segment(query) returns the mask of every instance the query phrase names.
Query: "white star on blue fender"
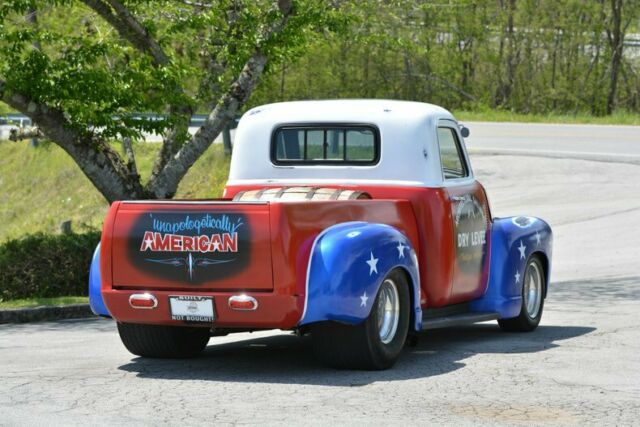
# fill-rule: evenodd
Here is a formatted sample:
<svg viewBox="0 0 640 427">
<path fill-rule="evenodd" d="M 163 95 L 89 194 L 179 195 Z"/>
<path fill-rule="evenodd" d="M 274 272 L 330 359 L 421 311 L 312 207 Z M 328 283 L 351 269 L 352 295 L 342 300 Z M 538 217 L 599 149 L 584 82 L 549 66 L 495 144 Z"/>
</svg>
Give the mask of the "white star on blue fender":
<svg viewBox="0 0 640 427">
<path fill-rule="evenodd" d="M 515 277 L 515 280 L 516 284 L 519 283 L 520 279 L 520 276 L 519 271 L 516 271 L 516 273 L 514 277 Z"/>
<path fill-rule="evenodd" d="M 536 245 L 539 246 L 541 242 L 541 238 L 539 232 L 536 231 Z"/>
<path fill-rule="evenodd" d="M 518 249 L 520 252 L 520 259 L 525 259 L 525 254 L 526 248 L 521 239 L 520 245 L 518 248 Z"/>
<path fill-rule="evenodd" d="M 401 241 L 399 241 L 398 244 L 397 249 L 399 254 L 399 258 L 404 258 L 404 251 L 407 246 L 403 245 Z"/>
<path fill-rule="evenodd" d="M 361 302 L 360 306 L 362 307 L 366 307 L 367 303 L 367 301 L 369 298 L 366 293 L 366 290 L 361 297 L 360 295 Z"/>
<path fill-rule="evenodd" d="M 375 271 L 376 275 L 378 273 L 377 268 L 378 258 L 374 258 L 373 254 L 371 251 L 370 259 L 366 261 L 370 268 L 370 275 L 372 275 Z"/>
</svg>

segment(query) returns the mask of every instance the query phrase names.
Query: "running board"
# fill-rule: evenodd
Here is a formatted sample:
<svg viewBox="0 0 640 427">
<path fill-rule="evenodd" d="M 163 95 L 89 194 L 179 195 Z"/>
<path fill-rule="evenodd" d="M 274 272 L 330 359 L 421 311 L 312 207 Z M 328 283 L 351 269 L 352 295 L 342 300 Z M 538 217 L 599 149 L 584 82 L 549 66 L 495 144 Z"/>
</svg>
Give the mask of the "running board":
<svg viewBox="0 0 640 427">
<path fill-rule="evenodd" d="M 441 328 L 464 325 L 487 321 L 496 320 L 500 317 L 498 313 L 488 312 L 479 312 L 471 313 L 467 312 L 467 313 L 458 314 L 439 317 L 423 318 L 422 325 L 422 330 L 436 329 Z"/>
</svg>

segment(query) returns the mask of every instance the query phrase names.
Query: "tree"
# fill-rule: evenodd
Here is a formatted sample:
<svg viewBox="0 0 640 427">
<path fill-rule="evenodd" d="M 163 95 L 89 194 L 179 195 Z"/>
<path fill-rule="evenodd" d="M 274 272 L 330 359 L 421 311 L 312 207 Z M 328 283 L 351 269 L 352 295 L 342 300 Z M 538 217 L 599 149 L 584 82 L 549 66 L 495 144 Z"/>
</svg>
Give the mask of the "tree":
<svg viewBox="0 0 640 427">
<path fill-rule="evenodd" d="M 332 3 L 319 0 L 4 0 L 0 5 L 0 100 L 32 118 L 46 137 L 66 151 L 107 200 L 154 198 L 171 198 L 184 175 L 247 101 L 264 73 L 286 59 L 295 56 L 316 32 L 339 27 L 341 20 Z M 130 141 L 149 131 L 162 132 L 164 139 L 149 180 L 144 184 L 140 179 Z M 199 108 L 208 108 L 208 117 L 193 137 L 187 132 L 190 116 Z M 125 159 L 111 145 L 115 138 L 124 141 Z M 163 116 L 142 117 L 135 112 L 155 112 Z"/>
<path fill-rule="evenodd" d="M 610 0 L 610 9 L 609 24 L 606 30 L 608 40 L 611 52 L 610 77 L 606 108 L 606 113 L 611 114 L 614 109 L 620 71 L 622 65 L 624 40 L 627 29 L 632 21 L 632 15 L 627 13 L 626 22 L 623 23 L 624 16 L 622 11 L 625 4 L 624 0 Z"/>
</svg>

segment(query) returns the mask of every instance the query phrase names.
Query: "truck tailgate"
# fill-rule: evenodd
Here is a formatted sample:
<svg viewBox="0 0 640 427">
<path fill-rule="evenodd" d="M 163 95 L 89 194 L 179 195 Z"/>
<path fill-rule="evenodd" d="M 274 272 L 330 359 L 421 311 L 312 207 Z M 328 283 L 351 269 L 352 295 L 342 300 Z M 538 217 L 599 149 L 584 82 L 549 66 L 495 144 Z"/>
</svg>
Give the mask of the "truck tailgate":
<svg viewBox="0 0 640 427">
<path fill-rule="evenodd" d="M 111 282 L 114 288 L 130 289 L 205 290 L 273 290 L 269 212 L 269 203 L 189 202 L 170 201 L 148 202 L 120 202 L 110 231 L 111 245 Z"/>
</svg>

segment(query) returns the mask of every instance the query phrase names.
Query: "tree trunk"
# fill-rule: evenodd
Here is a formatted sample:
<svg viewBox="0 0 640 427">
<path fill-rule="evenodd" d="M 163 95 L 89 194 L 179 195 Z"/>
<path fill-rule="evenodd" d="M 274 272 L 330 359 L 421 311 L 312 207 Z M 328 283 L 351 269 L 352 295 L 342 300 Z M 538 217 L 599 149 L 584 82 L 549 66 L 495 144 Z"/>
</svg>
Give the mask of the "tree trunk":
<svg viewBox="0 0 640 427">
<path fill-rule="evenodd" d="M 38 28 L 37 9 L 34 7 L 30 7 L 25 17 L 25 19 L 37 32 Z M 37 50 L 41 50 L 41 45 L 39 41 L 35 41 L 32 46 Z"/>
<path fill-rule="evenodd" d="M 553 89 L 552 94 L 553 94 L 552 103 L 552 109 L 555 110 L 557 106 L 557 95 L 555 90 L 556 88 L 556 79 L 558 50 L 559 46 L 560 37 L 562 37 L 562 29 L 557 27 L 554 31 L 552 58 L 551 88 Z"/>
<path fill-rule="evenodd" d="M 170 159 L 164 168 L 156 177 L 151 179 L 147 187 L 148 192 L 155 198 L 163 199 L 173 197 L 180 181 L 195 162 L 205 151 L 228 123 L 235 118 L 236 114 L 251 94 L 263 72 L 268 58 L 263 53 L 258 52 L 248 61 L 239 76 L 208 117 L 204 124 L 197 132 L 191 140 L 182 146 L 175 156 Z"/>
<path fill-rule="evenodd" d="M 29 115 L 46 137 L 53 141 L 69 154 L 78 165 L 86 176 L 110 203 L 117 200 L 138 199 L 145 198 L 149 196 L 140 183 L 139 176 L 131 171 L 124 163 L 121 158 L 105 141 L 89 132 L 82 133 L 72 128 L 62 112 L 53 108 L 35 102 L 22 95 L 9 93 L 5 88 L 5 83 L 0 80 L 0 99 L 17 110 L 30 113 Z"/>
<path fill-rule="evenodd" d="M 501 69 L 501 63 L 503 46 L 506 45 L 506 76 L 502 79 L 502 73 L 499 74 L 499 81 L 494 103 L 495 106 L 502 106 L 509 103 L 515 80 L 516 62 L 516 55 L 514 18 L 516 7 L 516 0 L 507 0 L 506 5 L 500 0 L 502 9 L 506 6 L 507 12 L 507 20 L 504 37 L 500 41 L 500 61 L 498 65 Z"/>
<path fill-rule="evenodd" d="M 622 29 L 622 16 L 623 0 L 611 0 L 611 29 L 607 32 L 612 53 L 611 62 L 611 70 L 608 95 L 607 97 L 606 112 L 607 115 L 611 115 L 615 107 L 616 95 L 623 53 L 624 33 Z"/>
<path fill-rule="evenodd" d="M 280 95 L 279 97 L 281 102 L 283 102 L 285 98 L 285 88 L 286 68 L 286 63 L 283 61 L 281 68 L 280 90 Z"/>
</svg>

